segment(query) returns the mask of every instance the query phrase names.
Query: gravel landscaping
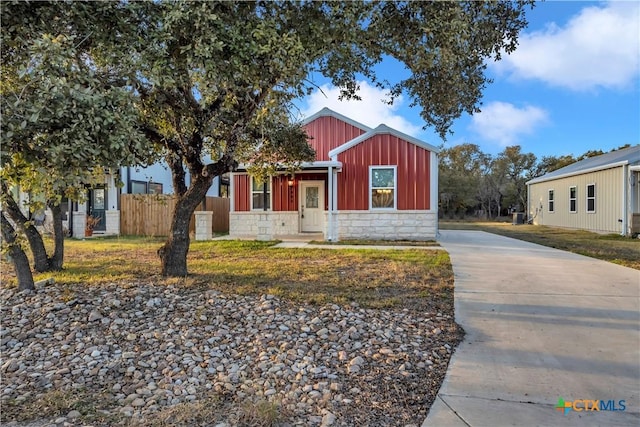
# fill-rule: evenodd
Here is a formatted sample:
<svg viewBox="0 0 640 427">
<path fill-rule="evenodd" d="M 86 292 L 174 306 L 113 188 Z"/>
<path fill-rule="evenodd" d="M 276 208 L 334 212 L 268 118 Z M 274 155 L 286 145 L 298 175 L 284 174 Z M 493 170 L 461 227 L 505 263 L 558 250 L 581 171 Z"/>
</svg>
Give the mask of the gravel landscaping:
<svg viewBox="0 0 640 427">
<path fill-rule="evenodd" d="M 232 426 L 240 425 L 393 426 L 420 426 L 442 382 L 452 351 L 462 336 L 450 313 L 417 312 L 404 309 L 362 309 L 355 304 L 319 306 L 288 302 L 270 295 L 254 296 L 227 295 L 217 291 L 174 285 L 155 286 L 148 283 L 111 284 L 67 287 L 54 284 L 39 287 L 35 293 L 19 293 L 16 288 L 0 288 L 2 324 L 0 335 L 2 423 L 9 426 L 188 425 Z"/>
</svg>

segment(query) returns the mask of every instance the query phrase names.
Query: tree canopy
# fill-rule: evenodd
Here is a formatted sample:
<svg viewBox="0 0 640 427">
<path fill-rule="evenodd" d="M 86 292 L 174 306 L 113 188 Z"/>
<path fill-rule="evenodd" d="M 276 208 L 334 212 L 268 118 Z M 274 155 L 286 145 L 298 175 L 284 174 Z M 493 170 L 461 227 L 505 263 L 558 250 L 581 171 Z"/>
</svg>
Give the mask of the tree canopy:
<svg viewBox="0 0 640 427">
<path fill-rule="evenodd" d="M 47 49 L 56 50 L 55 40 L 68 49 L 83 47 L 75 66 L 90 76 L 100 76 L 99 81 L 131 103 L 113 110 L 136 120 L 136 129 L 145 135 L 153 152 L 163 156 L 171 171 L 178 200 L 172 220 L 172 232 L 160 252 L 164 275 L 183 276 L 187 274 L 186 258 L 189 244 L 188 221 L 215 177 L 234 169 L 239 162 L 254 162 L 256 174 L 266 175 L 276 162 L 288 168 L 313 157 L 306 135 L 292 119 L 293 101 L 309 93 L 316 86 L 310 78 L 316 72 L 326 77 L 348 97 L 357 97 L 357 81 L 363 77 L 388 90 L 391 100 L 404 93 L 420 110 L 426 126 L 433 127 L 444 139 L 455 119 L 465 112 L 472 114 L 479 109 L 483 90 L 490 80 L 485 76 L 486 63 L 516 49 L 518 33 L 526 26 L 525 11 L 533 2 L 524 0 L 491 2 L 374 2 L 352 1 L 196 2 L 189 1 L 115 2 L 12 3 L 3 8 L 3 38 L 5 33 L 4 13 L 28 21 L 22 41 L 32 47 L 43 39 L 51 40 Z M 396 79 L 376 74 L 376 66 L 388 57 L 398 61 L 409 71 L 409 77 Z M 84 133 L 82 123 L 67 125 L 83 138 L 94 135 L 98 126 L 104 130 L 104 119 L 91 121 Z M 65 98 L 83 90 L 83 82 L 69 85 Z M 19 23 L 7 27 L 7 38 L 11 37 Z M 28 13 L 37 10 L 36 18 L 24 18 Z M 47 116 L 31 116 L 40 124 Z M 121 151 L 123 146 L 115 144 L 113 151 Z M 60 21 L 65 26 L 51 26 Z"/>
<path fill-rule="evenodd" d="M 63 235 L 60 205 L 63 195 L 77 201 L 83 198 L 86 185 L 103 178 L 103 168 L 150 161 L 151 157 L 144 136 L 138 129 L 138 114 L 131 91 L 119 84 L 108 68 L 99 63 L 100 55 L 92 46 L 100 45 L 100 36 L 91 30 L 103 17 L 83 8 L 81 3 L 73 7 L 62 3 L 15 3 L 2 6 L 2 61 L 0 65 L 3 78 L 0 84 L 0 108 L 3 119 L 0 128 L 2 143 L 0 155 L 2 185 L 0 195 L 3 205 L 2 215 L 11 220 L 3 223 L 3 231 L 12 235 L 14 225 L 27 236 L 34 258 L 34 268 L 38 271 L 61 268 L 63 256 Z M 12 196 L 11 187 L 39 196 L 30 199 L 28 208 L 33 212 L 48 207 L 53 211 L 55 242 L 54 256 L 48 258 L 41 236 Z M 16 245 L 11 251 L 20 251 Z"/>
</svg>

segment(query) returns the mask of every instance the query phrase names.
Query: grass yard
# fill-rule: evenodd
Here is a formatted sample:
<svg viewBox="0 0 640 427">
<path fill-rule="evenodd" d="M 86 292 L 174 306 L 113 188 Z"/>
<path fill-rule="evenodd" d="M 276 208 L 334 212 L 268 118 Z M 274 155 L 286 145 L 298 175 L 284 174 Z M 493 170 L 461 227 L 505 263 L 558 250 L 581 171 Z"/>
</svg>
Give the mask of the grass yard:
<svg viewBox="0 0 640 427">
<path fill-rule="evenodd" d="M 640 270 L 640 239 L 633 239 L 613 234 L 603 235 L 581 230 L 574 230 L 532 225 L 519 225 L 515 226 L 510 223 L 440 221 L 440 229 L 457 229 L 480 230 L 543 245 L 584 255 Z"/>
<path fill-rule="evenodd" d="M 53 277 L 59 285 L 69 286 L 99 284 L 115 282 L 152 282 L 160 285 L 181 283 L 189 287 L 218 290 L 226 293 L 246 295 L 273 294 L 290 301 L 315 304 L 334 303 L 345 304 L 354 302 L 367 308 L 404 308 L 423 311 L 453 311 L 453 276 L 448 254 L 443 251 L 430 251 L 422 249 L 394 250 L 377 250 L 281 249 L 271 248 L 275 242 L 228 241 L 192 242 L 188 260 L 190 275 L 186 278 L 164 278 L 160 276 L 160 261 L 156 253 L 163 241 L 159 238 L 107 237 L 94 239 L 65 241 L 65 269 L 61 272 L 35 274 L 35 280 Z M 4 259 L 2 263 L 3 281 L 14 281 L 12 267 Z"/>
</svg>

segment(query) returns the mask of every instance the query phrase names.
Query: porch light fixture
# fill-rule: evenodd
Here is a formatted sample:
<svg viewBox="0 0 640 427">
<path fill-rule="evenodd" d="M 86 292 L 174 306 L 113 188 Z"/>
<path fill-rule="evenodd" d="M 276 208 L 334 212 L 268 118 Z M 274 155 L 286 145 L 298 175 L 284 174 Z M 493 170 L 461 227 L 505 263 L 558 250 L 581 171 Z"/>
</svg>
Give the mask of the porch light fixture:
<svg viewBox="0 0 640 427">
<path fill-rule="evenodd" d="M 294 182 L 293 178 L 290 178 L 288 181 L 288 185 L 289 187 L 293 187 L 294 186 Z"/>
</svg>

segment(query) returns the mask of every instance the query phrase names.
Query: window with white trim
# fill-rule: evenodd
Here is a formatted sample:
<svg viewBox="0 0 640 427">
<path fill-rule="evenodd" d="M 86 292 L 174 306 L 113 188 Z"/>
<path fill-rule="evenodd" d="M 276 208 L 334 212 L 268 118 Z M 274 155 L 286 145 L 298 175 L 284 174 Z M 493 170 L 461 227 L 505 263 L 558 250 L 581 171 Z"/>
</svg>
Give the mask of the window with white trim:
<svg viewBox="0 0 640 427">
<path fill-rule="evenodd" d="M 577 190 L 576 186 L 573 186 L 569 187 L 569 201 L 570 213 L 576 213 L 577 211 Z"/>
<path fill-rule="evenodd" d="M 554 201 L 555 203 L 554 196 L 554 191 L 555 190 L 551 189 L 549 190 L 548 191 L 548 212 L 554 212 Z"/>
<path fill-rule="evenodd" d="M 595 184 L 588 184 L 586 188 L 586 211 L 589 213 L 594 213 L 596 210 L 596 191 Z"/>
<path fill-rule="evenodd" d="M 251 210 L 265 210 L 264 199 L 264 183 L 260 182 L 253 177 L 251 179 L 252 183 L 252 187 L 251 196 L 252 203 Z M 269 178 L 266 183 L 266 210 L 270 210 L 271 192 L 271 183 Z"/>
<path fill-rule="evenodd" d="M 396 166 L 370 166 L 370 205 L 371 209 L 396 209 Z"/>
</svg>

